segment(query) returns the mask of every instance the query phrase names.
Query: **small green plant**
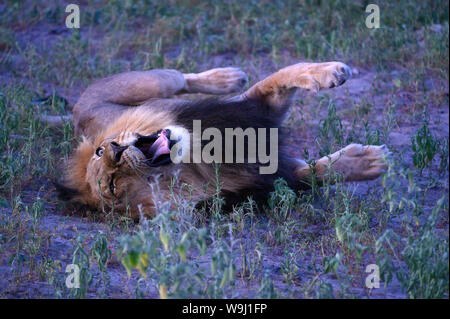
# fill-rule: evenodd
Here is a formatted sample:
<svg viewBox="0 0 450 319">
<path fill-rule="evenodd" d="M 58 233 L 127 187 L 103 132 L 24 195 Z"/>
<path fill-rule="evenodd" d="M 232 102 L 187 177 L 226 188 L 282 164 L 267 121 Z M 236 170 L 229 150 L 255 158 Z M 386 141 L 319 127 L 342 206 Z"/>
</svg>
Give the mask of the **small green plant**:
<svg viewBox="0 0 450 319">
<path fill-rule="evenodd" d="M 274 182 L 274 191 L 270 193 L 268 201 L 268 205 L 270 209 L 271 213 L 270 214 L 280 223 L 285 222 L 294 206 L 297 198 L 295 192 L 289 187 L 284 179 L 280 178 Z"/>
<path fill-rule="evenodd" d="M 208 235 L 207 228 L 195 228 L 182 232 L 176 219 L 176 212 L 167 210 L 159 212 L 158 216 L 151 221 L 146 221 L 135 234 L 122 237 L 119 253 L 123 264 L 130 275 L 133 269 L 137 269 L 142 277 L 155 280 L 157 284 L 160 298 L 185 298 L 189 297 L 222 298 L 226 296 L 231 296 L 229 288 L 235 277 L 235 267 L 232 252 L 234 243 L 231 237 L 228 245 L 225 240 L 216 241 L 213 234 Z M 198 268 L 195 259 L 205 255 L 207 249 L 211 250 L 210 273 L 208 276 L 205 269 Z M 211 225 L 211 230 L 215 229 Z"/>
<path fill-rule="evenodd" d="M 278 295 L 273 284 L 270 273 L 266 271 L 263 276 L 261 282 L 259 290 L 258 289 L 257 297 L 264 299 L 273 299 L 278 297 Z"/>
<path fill-rule="evenodd" d="M 220 172 L 220 164 L 215 164 L 214 169 L 215 167 L 215 192 L 211 200 L 211 204 L 210 208 L 211 214 L 216 220 L 220 220 L 221 218 L 222 208 L 225 203 L 224 199 L 221 195 L 222 187 L 222 183 L 221 183 L 219 174 Z"/>
<path fill-rule="evenodd" d="M 91 247 L 89 252 L 92 257 L 96 262 L 101 273 L 102 280 L 104 284 L 102 292 L 104 296 L 106 294 L 106 290 L 109 285 L 110 281 L 110 277 L 107 272 L 107 265 L 110 260 L 112 253 L 109 247 L 107 238 L 104 233 L 100 232 L 95 237 L 94 242 Z"/>
<path fill-rule="evenodd" d="M 69 294 L 69 290 L 66 285 L 66 273 L 64 273 L 62 265 L 59 260 L 55 260 L 44 258 L 41 265 L 41 271 L 40 275 L 42 279 L 45 278 L 50 286 L 53 288 L 54 296 L 57 298 L 67 298 Z"/>
<path fill-rule="evenodd" d="M 408 236 L 405 245 L 403 246 L 399 236 L 389 229 L 376 241 L 376 252 L 378 256 L 378 264 L 381 270 L 381 279 L 384 280 L 386 285 L 390 283 L 394 275 L 396 277 L 411 299 L 412 298 L 441 298 L 448 294 L 449 278 L 449 245 L 448 238 L 442 234 L 436 233 L 435 226 L 438 220 L 438 215 L 445 209 L 447 209 L 444 196 L 438 202 L 425 222 L 419 229 L 418 234 L 410 227 L 408 227 Z M 406 267 L 400 267 L 402 259 Z"/>
<path fill-rule="evenodd" d="M 338 149 L 334 148 L 337 146 L 339 147 L 343 145 L 344 141 L 344 132 L 342 123 L 341 119 L 337 116 L 336 111 L 336 106 L 331 98 L 328 105 L 328 110 L 327 117 L 319 121 L 319 136 L 316 141 L 319 147 L 319 156 L 325 156 L 332 153 Z"/>
<path fill-rule="evenodd" d="M 294 284 L 298 277 L 299 264 L 297 262 L 297 256 L 298 252 L 295 244 L 286 246 L 283 253 L 284 257 L 281 264 L 281 272 L 283 276 L 285 282 L 289 284 Z"/>
<path fill-rule="evenodd" d="M 242 279 L 246 278 L 247 280 L 251 280 L 255 278 L 260 269 L 261 271 L 263 258 L 262 257 L 262 249 L 258 242 L 256 247 L 252 250 L 248 249 L 245 244 L 240 243 L 241 258 L 242 262 L 241 263 L 241 275 L 240 275 Z"/>
<path fill-rule="evenodd" d="M 318 299 L 335 299 L 336 297 L 333 290 L 333 286 L 330 283 L 326 282 L 321 282 L 317 284 L 316 297 Z"/>
<path fill-rule="evenodd" d="M 334 278 L 336 276 L 339 289 L 337 289 L 337 297 L 342 298 L 347 298 L 349 289 L 351 284 L 352 277 L 348 270 L 347 266 L 344 262 L 345 256 L 339 252 L 334 255 L 323 257 L 323 274 L 332 274 Z M 325 294 L 323 298 L 334 298 L 334 293 L 332 294 Z M 324 293 L 328 291 L 328 289 L 325 289 Z M 319 298 L 319 294 L 317 297 Z M 333 292 L 333 290 L 330 291 Z"/>
<path fill-rule="evenodd" d="M 364 143 L 366 145 L 381 145 L 382 143 L 382 133 L 380 129 L 376 128 L 371 128 L 366 120 L 364 123 L 365 140 Z"/>
<path fill-rule="evenodd" d="M 449 140 L 448 138 L 443 141 L 445 142 L 440 143 L 440 150 L 439 154 L 440 158 L 440 162 L 439 171 L 441 174 L 444 173 L 448 172 L 449 166 Z"/>
<path fill-rule="evenodd" d="M 347 253 L 354 255 L 359 262 L 363 253 L 367 248 L 362 242 L 364 238 L 364 232 L 368 230 L 368 218 L 364 211 L 362 203 L 361 202 L 358 211 L 353 207 L 351 202 L 352 198 L 348 193 L 342 192 L 338 199 L 342 202 L 342 205 L 336 205 L 334 209 L 338 209 L 335 213 L 336 217 L 335 226 L 336 236 L 338 240 L 344 247 Z"/>
<path fill-rule="evenodd" d="M 414 151 L 413 158 L 413 162 L 415 167 L 420 170 L 420 173 L 422 173 L 423 169 L 430 165 L 434 157 L 439 151 L 439 142 L 432 134 L 428 127 L 428 121 L 425 112 L 424 113 L 423 123 L 422 125 L 411 139 L 412 145 L 412 150 Z"/>
<path fill-rule="evenodd" d="M 72 264 L 77 265 L 79 270 L 79 288 L 74 288 L 70 289 L 70 296 L 74 298 L 81 299 L 86 298 L 88 290 L 93 278 L 90 269 L 90 264 L 89 255 L 84 248 L 83 241 L 82 237 L 78 236 L 75 241 L 75 249 L 73 253 Z"/>
</svg>

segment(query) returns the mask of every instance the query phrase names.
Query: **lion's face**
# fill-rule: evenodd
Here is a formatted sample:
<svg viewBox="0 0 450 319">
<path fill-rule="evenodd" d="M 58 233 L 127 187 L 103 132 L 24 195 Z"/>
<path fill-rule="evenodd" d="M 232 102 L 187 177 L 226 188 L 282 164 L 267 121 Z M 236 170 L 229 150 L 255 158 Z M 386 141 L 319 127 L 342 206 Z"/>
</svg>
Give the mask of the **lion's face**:
<svg viewBox="0 0 450 319">
<path fill-rule="evenodd" d="M 93 143 L 85 139 L 78 147 L 75 155 L 69 163 L 69 182 L 70 188 L 76 191 L 77 195 L 72 197 L 73 201 L 78 202 L 101 209 L 103 205 L 116 208 L 123 211 L 129 208 L 136 210 L 135 203 L 144 206 L 152 206 L 150 189 L 148 184 L 150 176 L 160 174 L 166 166 L 171 164 L 170 152 L 173 145 L 176 144 L 175 140 L 170 140 L 171 129 L 161 129 L 151 134 L 145 135 L 135 132 L 126 131 L 121 133 L 110 135 L 106 138 L 98 139 Z"/>
<path fill-rule="evenodd" d="M 169 138 L 170 130 L 161 130 L 153 134 L 144 136 L 133 132 L 126 132 L 108 137 L 98 144 L 87 166 L 86 173 L 87 181 L 92 189 L 99 189 L 98 194 L 110 199 L 121 199 L 126 193 L 128 188 L 125 183 L 137 178 L 144 178 L 149 174 L 152 168 L 170 164 L 170 149 L 173 143 Z"/>
</svg>

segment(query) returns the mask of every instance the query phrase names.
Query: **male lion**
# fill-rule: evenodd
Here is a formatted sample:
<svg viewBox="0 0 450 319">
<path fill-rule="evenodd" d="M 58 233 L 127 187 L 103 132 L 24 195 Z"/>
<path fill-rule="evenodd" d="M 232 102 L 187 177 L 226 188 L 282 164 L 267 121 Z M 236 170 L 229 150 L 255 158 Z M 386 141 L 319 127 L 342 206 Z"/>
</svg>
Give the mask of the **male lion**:
<svg viewBox="0 0 450 319">
<path fill-rule="evenodd" d="M 236 68 L 219 68 L 196 74 L 183 74 L 175 70 L 158 70 L 126 72 L 102 79 L 88 87 L 74 107 L 73 114 L 76 135 L 83 135 L 82 141 L 67 164 L 67 174 L 63 183 L 58 186 L 60 198 L 100 209 L 104 207 L 114 207 L 115 211 L 128 212 L 136 219 L 141 212 L 151 217 L 157 213 L 150 184 L 158 176 L 160 199 L 169 199 L 172 176 L 178 175 L 179 185 L 188 184 L 193 187 L 180 190 L 198 203 L 206 201 L 216 192 L 216 177 L 218 177 L 226 204 L 230 206 L 250 196 L 257 200 L 264 199 L 273 188 L 274 181 L 280 177 L 284 178 L 290 187 L 297 190 L 310 188 L 312 183 L 371 180 L 380 176 L 387 168 L 384 158 L 387 153 L 386 146 L 379 146 L 352 144 L 333 154 L 319 159 L 312 165 L 289 155 L 286 149 L 284 134 L 281 129 L 278 135 L 278 169 L 275 174 L 260 174 L 261 161 L 254 163 L 246 158 L 244 162 L 232 163 L 174 163 L 170 157 L 174 143 L 178 144 L 180 155 L 191 157 L 193 141 L 193 120 L 201 120 L 202 127 L 213 127 L 224 133 L 226 128 L 259 129 L 279 128 L 298 88 L 316 91 L 341 85 L 352 75 L 348 65 L 338 62 L 321 63 L 299 63 L 282 69 L 254 85 L 245 92 L 230 99 L 209 99 L 198 102 L 191 102 L 179 99 L 170 99 L 174 95 L 187 93 L 226 94 L 238 91 L 246 84 L 247 78 L 244 72 Z M 233 151 L 234 147 L 230 150 L 224 147 L 222 153 Z"/>
</svg>

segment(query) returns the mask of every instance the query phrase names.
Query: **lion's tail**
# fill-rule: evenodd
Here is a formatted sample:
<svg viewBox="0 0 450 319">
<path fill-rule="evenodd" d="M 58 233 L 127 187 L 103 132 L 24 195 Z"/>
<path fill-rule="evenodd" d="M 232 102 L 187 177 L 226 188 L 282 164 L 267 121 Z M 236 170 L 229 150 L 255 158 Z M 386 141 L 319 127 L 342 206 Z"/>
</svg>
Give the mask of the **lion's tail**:
<svg viewBox="0 0 450 319">
<path fill-rule="evenodd" d="M 63 124 L 70 122 L 73 120 L 73 115 L 69 114 L 70 115 L 41 115 L 37 116 L 37 119 L 48 124 L 50 126 L 59 127 L 63 126 Z"/>
</svg>

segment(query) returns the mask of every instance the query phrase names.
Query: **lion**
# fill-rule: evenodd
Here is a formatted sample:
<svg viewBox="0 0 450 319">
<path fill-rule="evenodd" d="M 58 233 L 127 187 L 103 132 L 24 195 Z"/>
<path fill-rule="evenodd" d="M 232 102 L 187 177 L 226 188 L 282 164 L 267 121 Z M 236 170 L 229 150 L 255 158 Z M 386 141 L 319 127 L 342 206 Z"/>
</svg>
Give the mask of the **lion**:
<svg viewBox="0 0 450 319">
<path fill-rule="evenodd" d="M 284 68 L 258 82 L 242 93 L 248 81 L 245 73 L 241 69 L 229 67 L 212 69 L 201 73 L 184 74 L 176 70 L 160 69 L 120 73 L 97 81 L 86 89 L 73 108 L 73 118 L 75 133 L 82 140 L 66 164 L 66 175 L 58 185 L 59 197 L 64 200 L 81 204 L 100 211 L 107 207 L 136 218 L 143 214 L 152 218 L 158 213 L 153 184 L 158 182 L 158 197 L 164 201 L 169 201 L 174 187 L 198 204 L 204 203 L 217 193 L 217 183 L 220 182 L 220 194 L 229 208 L 251 196 L 258 202 L 264 201 L 273 189 L 275 180 L 282 177 L 293 190 L 306 190 L 315 185 L 331 184 L 343 181 L 363 181 L 375 179 L 387 171 L 386 156 L 389 150 L 384 146 L 351 144 L 339 151 L 319 159 L 309 164 L 299 156 L 292 156 L 287 150 L 286 134 L 281 126 L 298 88 L 315 92 L 344 84 L 351 76 L 351 70 L 346 64 L 339 62 L 299 63 Z M 271 174 L 260 174 L 261 161 L 250 161 L 247 156 L 243 162 L 203 161 L 192 162 L 175 161 L 172 155 L 176 145 L 178 153 L 182 158 L 194 156 L 192 147 L 196 142 L 204 146 L 206 141 L 195 140 L 193 129 L 194 121 L 201 121 L 203 127 L 211 127 L 223 134 L 227 128 L 277 129 L 277 171 Z M 177 94 L 199 93 L 215 95 L 237 94 L 230 98 L 210 98 L 194 101 L 172 98 Z M 236 146 L 231 149 L 222 146 L 220 153 L 232 152 Z M 257 137 L 260 141 L 271 137 L 267 134 Z M 172 183 L 175 175 L 179 183 Z M 189 189 L 178 185 L 190 185 Z"/>
</svg>

